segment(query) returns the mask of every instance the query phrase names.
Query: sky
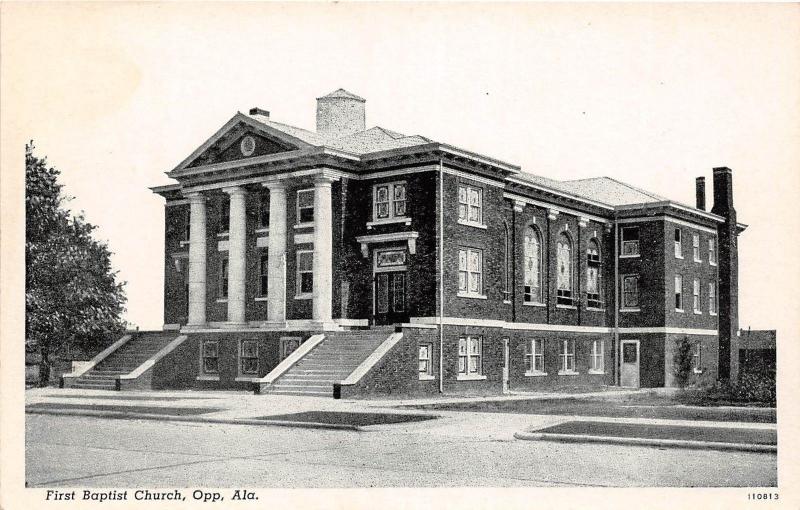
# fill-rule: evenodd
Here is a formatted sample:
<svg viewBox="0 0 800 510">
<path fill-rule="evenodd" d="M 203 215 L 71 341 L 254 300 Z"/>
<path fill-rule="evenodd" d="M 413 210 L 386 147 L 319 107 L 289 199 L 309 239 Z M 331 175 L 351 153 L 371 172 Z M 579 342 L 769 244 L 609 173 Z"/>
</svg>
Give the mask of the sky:
<svg viewBox="0 0 800 510">
<path fill-rule="evenodd" d="M 797 288 L 800 278 L 797 199 L 800 182 L 800 8 L 795 4 L 331 4 L 104 4 L 7 4 L 2 5 L 2 104 L 4 174 L 10 150 L 21 160 L 24 140 L 34 139 L 37 152 L 60 170 L 72 211 L 83 211 L 113 252 L 113 264 L 127 285 L 127 320 L 143 329 L 159 329 L 163 322 L 163 200 L 147 188 L 171 182 L 163 173 L 173 168 L 239 111 L 258 106 L 270 111 L 273 120 L 314 129 L 315 98 L 342 87 L 367 99 L 367 124 L 420 135 L 521 165 L 524 171 L 562 180 L 606 175 L 688 204 L 694 204 L 694 178 L 706 175 L 710 208 L 712 167 L 733 168 L 735 205 L 741 222 L 750 225 L 740 240 L 740 324 L 789 332 L 798 325 Z"/>
</svg>

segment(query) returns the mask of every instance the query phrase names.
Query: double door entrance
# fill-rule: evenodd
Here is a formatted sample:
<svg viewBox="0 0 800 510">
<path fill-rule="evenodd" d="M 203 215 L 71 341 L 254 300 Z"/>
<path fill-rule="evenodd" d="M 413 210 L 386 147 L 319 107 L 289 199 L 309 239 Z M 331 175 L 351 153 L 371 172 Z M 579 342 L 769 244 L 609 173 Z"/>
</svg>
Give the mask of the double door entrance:
<svg viewBox="0 0 800 510">
<path fill-rule="evenodd" d="M 374 322 L 379 325 L 399 323 L 408 321 L 408 317 L 406 297 L 407 287 L 407 276 L 405 271 L 385 271 L 374 274 L 374 287 L 375 291 L 374 298 Z"/>
</svg>

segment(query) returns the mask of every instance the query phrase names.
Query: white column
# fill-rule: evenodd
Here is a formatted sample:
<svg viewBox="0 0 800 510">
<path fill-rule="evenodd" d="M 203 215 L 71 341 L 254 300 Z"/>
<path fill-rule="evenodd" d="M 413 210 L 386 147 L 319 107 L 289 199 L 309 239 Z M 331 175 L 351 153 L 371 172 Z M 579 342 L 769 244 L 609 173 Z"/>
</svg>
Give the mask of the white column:
<svg viewBox="0 0 800 510">
<path fill-rule="evenodd" d="M 222 190 L 230 196 L 230 218 L 228 252 L 228 312 L 227 321 L 229 325 L 241 326 L 246 324 L 245 317 L 246 246 L 246 191 L 241 187 L 236 186 Z"/>
<path fill-rule="evenodd" d="M 201 327 L 206 325 L 206 274 L 207 268 L 206 237 L 206 207 L 205 196 L 200 193 L 192 193 L 187 195 L 190 206 L 189 264 L 188 269 L 189 290 L 188 327 Z"/>
<path fill-rule="evenodd" d="M 269 189 L 269 212 L 268 271 L 268 323 L 284 323 L 286 319 L 286 284 L 285 271 L 287 232 L 286 219 L 286 191 L 285 184 L 281 182 L 272 182 L 263 184 Z"/>
<path fill-rule="evenodd" d="M 314 198 L 314 241 L 313 264 L 313 320 L 323 323 L 332 323 L 332 216 L 331 187 L 332 179 L 321 174 L 315 179 Z"/>
</svg>

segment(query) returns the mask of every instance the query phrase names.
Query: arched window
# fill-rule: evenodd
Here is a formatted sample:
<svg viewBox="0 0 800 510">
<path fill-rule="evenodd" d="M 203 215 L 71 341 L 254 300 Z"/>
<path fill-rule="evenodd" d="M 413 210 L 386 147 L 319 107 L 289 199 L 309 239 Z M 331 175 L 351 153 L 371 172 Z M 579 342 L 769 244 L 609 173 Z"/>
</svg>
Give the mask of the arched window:
<svg viewBox="0 0 800 510">
<path fill-rule="evenodd" d="M 507 223 L 504 222 L 504 262 L 503 285 L 503 299 L 506 301 L 510 300 L 511 288 L 511 241 L 509 228 Z"/>
<path fill-rule="evenodd" d="M 557 246 L 557 304 L 569 305 L 573 305 L 573 275 L 574 271 L 572 243 L 570 238 L 566 233 L 562 232 L 558 237 Z"/>
<path fill-rule="evenodd" d="M 587 281 L 586 285 L 587 303 L 587 307 L 592 308 L 602 308 L 602 302 L 601 297 L 602 293 L 601 286 L 601 257 L 600 246 L 596 239 L 592 239 L 588 241 L 587 250 Z"/>
<path fill-rule="evenodd" d="M 525 232 L 524 243 L 524 302 L 529 303 L 542 303 L 542 276 L 541 272 L 542 260 L 541 237 L 538 231 L 533 227 L 528 227 Z"/>
</svg>

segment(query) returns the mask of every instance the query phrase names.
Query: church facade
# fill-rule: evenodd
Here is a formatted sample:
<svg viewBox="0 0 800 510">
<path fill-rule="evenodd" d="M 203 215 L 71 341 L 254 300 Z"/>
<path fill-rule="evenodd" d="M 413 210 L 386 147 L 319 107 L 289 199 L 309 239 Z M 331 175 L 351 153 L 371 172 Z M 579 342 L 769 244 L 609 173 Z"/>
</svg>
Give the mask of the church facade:
<svg viewBox="0 0 800 510">
<path fill-rule="evenodd" d="M 268 391 L 284 380 L 285 392 L 349 395 L 481 392 L 587 386 L 657 387 L 674 385 L 673 352 L 680 339 L 691 341 L 694 378 L 727 378 L 737 369 L 730 353 L 731 337 L 738 332 L 737 237 L 743 229 L 733 206 L 731 170 L 713 169 L 713 207 L 706 211 L 704 179 L 699 177 L 694 208 L 609 178 L 564 181 L 528 174 L 515 165 L 417 135 L 408 136 L 381 127 L 365 128 L 365 99 L 340 89 L 317 100 L 317 130 L 311 131 L 273 121 L 267 111 L 257 108 L 236 115 L 169 174 L 176 184 L 152 188 L 165 200 L 164 329 L 185 339 L 166 358 L 171 369 L 162 373 L 160 387 L 236 388 Z M 315 372 L 330 375 L 323 383 L 303 382 Z"/>
</svg>

